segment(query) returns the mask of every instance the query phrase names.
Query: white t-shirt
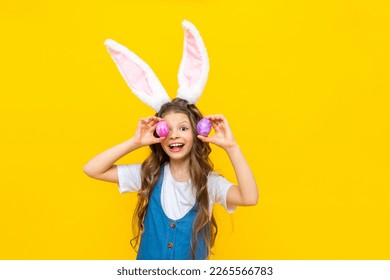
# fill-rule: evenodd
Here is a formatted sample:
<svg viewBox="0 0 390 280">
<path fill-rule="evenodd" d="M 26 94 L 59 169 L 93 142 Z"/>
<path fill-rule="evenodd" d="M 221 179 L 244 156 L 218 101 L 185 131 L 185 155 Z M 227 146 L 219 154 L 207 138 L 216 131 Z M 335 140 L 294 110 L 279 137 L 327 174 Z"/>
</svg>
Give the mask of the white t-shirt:
<svg viewBox="0 0 390 280">
<path fill-rule="evenodd" d="M 161 201 L 163 209 L 167 217 L 174 220 L 182 218 L 191 210 L 195 203 L 196 190 L 192 189 L 191 181 L 179 182 L 175 181 L 170 172 L 169 163 L 164 166 L 164 177 L 161 194 Z M 214 172 L 209 174 L 207 184 L 210 206 L 210 214 L 215 203 L 222 205 L 230 214 L 237 208 L 234 206 L 228 208 L 226 201 L 227 191 L 233 184 L 231 183 L 222 176 Z M 129 165 L 117 165 L 119 183 L 118 186 L 120 193 L 131 192 L 137 192 L 141 186 L 141 164 L 133 164 Z"/>
</svg>

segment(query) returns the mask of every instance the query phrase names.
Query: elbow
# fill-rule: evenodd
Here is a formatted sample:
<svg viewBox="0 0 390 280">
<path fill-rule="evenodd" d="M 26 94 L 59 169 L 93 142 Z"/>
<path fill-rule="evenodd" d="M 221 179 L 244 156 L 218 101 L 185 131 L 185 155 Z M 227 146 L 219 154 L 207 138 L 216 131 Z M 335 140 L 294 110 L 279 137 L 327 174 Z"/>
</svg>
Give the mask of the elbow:
<svg viewBox="0 0 390 280">
<path fill-rule="evenodd" d="M 83 170 L 84 173 L 88 176 L 92 178 L 96 178 L 96 176 L 93 170 L 94 169 L 91 169 L 88 165 L 88 164 L 84 166 L 82 170 Z"/>
<path fill-rule="evenodd" d="M 243 205 L 248 206 L 253 206 L 257 205 L 259 197 L 258 191 L 257 193 L 249 197 L 246 197 L 244 201 L 243 200 Z"/>
<path fill-rule="evenodd" d="M 258 201 L 258 194 L 257 196 L 252 198 L 248 199 L 244 202 L 246 206 L 253 206 L 257 205 Z"/>
</svg>

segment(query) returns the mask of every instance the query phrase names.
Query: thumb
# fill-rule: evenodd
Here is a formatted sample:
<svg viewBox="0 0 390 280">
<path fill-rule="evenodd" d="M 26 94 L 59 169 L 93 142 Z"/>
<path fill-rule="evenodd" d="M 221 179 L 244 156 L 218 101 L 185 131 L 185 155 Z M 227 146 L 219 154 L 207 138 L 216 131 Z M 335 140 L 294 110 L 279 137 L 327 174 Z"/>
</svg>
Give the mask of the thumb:
<svg viewBox="0 0 390 280">
<path fill-rule="evenodd" d="M 160 138 L 155 138 L 155 143 L 160 143 L 167 137 L 158 137 Z"/>
<path fill-rule="evenodd" d="M 210 143 L 211 142 L 209 137 L 206 137 L 201 135 L 197 135 L 197 136 L 201 141 Z"/>
</svg>

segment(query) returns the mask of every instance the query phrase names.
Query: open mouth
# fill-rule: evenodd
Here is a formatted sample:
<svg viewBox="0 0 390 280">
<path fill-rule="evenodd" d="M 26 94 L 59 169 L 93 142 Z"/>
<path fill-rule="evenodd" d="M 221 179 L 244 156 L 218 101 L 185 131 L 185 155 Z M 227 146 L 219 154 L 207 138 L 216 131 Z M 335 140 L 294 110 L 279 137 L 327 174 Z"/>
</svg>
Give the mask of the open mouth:
<svg viewBox="0 0 390 280">
<path fill-rule="evenodd" d="M 181 151 L 181 150 L 184 146 L 184 144 L 180 143 L 172 143 L 174 144 L 170 144 L 169 147 L 170 151 L 174 152 L 178 152 Z"/>
</svg>

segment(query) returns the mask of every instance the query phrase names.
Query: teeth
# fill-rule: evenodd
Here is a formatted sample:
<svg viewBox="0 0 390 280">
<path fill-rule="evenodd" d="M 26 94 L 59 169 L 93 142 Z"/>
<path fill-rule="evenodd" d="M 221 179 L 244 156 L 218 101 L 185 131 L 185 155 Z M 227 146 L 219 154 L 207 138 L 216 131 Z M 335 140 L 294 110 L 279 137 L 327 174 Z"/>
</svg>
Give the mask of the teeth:
<svg viewBox="0 0 390 280">
<path fill-rule="evenodd" d="M 169 147 L 173 148 L 174 147 L 180 147 L 184 146 L 184 144 L 176 143 L 175 144 L 171 144 Z"/>
</svg>

